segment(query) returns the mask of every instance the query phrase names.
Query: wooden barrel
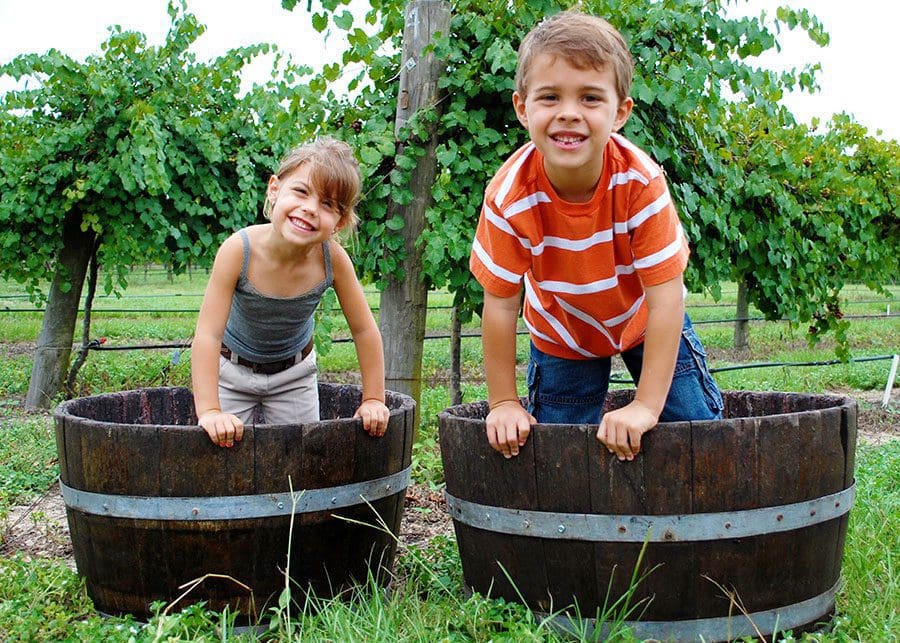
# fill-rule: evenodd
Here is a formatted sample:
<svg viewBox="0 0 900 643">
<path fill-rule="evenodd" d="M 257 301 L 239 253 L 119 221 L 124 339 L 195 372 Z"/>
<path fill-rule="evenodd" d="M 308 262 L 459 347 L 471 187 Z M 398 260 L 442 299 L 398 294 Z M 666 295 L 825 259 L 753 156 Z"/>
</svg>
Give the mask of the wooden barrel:
<svg viewBox="0 0 900 643">
<path fill-rule="evenodd" d="M 646 537 L 648 541 L 640 570 L 650 572 L 638 585 L 630 604 L 640 604 L 626 619 L 638 637 L 665 640 L 724 640 L 793 629 L 795 633 L 817 628 L 833 614 L 848 516 L 854 493 L 853 469 L 857 424 L 857 403 L 846 397 L 776 393 L 728 392 L 724 420 L 661 424 L 644 436 L 641 451 L 633 462 L 620 462 L 595 441 L 596 425 L 537 425 L 519 456 L 507 460 L 489 447 L 485 435 L 486 402 L 455 406 L 439 414 L 439 428 L 448 506 L 453 519 L 466 583 L 470 590 L 525 603 L 536 612 L 549 613 L 562 609 L 588 618 L 601 612 L 610 587 L 608 605 L 625 593 Z M 611 392 L 608 408 L 618 408 L 629 401 L 634 392 Z M 570 617 L 556 619 L 564 628 Z"/>
<path fill-rule="evenodd" d="M 310 587 L 319 597 L 333 597 L 371 574 L 384 586 L 389 579 L 410 471 L 415 402 L 408 396 L 387 392 L 390 422 L 384 438 L 373 438 L 363 431 L 361 421 L 351 417 L 361 400 L 360 386 L 319 384 L 321 422 L 307 424 L 246 426 L 243 440 L 231 448 L 216 447 L 197 424 L 191 392 L 184 388 L 151 388 L 82 398 L 60 404 L 55 413 L 60 476 L 77 567 L 98 610 L 108 614 L 130 613 L 147 618 L 152 601 L 175 601 L 185 590 L 183 584 L 213 573 L 177 605 L 203 600 L 215 611 L 228 607 L 252 617 L 275 605 L 285 585 L 284 571 L 288 562 L 295 600 Z M 381 519 L 390 531 L 349 522 L 345 518 L 375 526 Z M 294 515 L 289 561 L 288 556 L 292 511 Z"/>
</svg>

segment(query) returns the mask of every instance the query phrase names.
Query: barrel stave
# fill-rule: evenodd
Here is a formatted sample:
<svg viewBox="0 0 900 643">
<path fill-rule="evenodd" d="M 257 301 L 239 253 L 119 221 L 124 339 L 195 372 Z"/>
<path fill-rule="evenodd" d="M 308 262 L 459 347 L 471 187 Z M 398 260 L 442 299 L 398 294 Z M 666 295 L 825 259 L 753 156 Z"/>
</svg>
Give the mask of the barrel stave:
<svg viewBox="0 0 900 643">
<path fill-rule="evenodd" d="M 533 432 L 532 436 L 538 510 L 547 512 L 586 513 L 590 511 L 591 498 L 590 485 L 585 475 L 592 465 L 590 457 L 596 445 L 595 428 L 584 425 L 564 425 Z M 593 544 L 588 542 L 542 539 L 542 558 L 548 581 L 547 587 L 554 611 L 576 603 L 581 613 L 592 615 L 603 605 L 596 599 L 599 595 L 596 575 L 593 564 Z"/>
<path fill-rule="evenodd" d="M 692 473 L 693 462 L 691 424 L 687 422 L 665 424 L 659 432 L 653 431 L 644 436 L 642 452 L 639 456 L 643 478 L 643 503 L 624 513 L 639 515 L 689 514 L 693 512 Z M 680 611 L 696 611 L 697 592 L 692 575 L 696 567 L 696 546 L 692 543 L 665 542 L 648 544 L 641 569 L 649 573 L 637 587 L 633 603 L 644 598 L 651 599 L 644 614 L 656 620 L 675 619 Z M 610 456 L 610 466 L 628 470 L 628 463 L 620 463 Z M 608 455 L 601 452 L 601 458 Z"/>
<path fill-rule="evenodd" d="M 756 421 L 734 418 L 717 421 L 692 422 L 693 478 L 693 512 L 708 513 L 751 509 L 758 506 L 757 470 L 758 472 Z M 698 571 L 695 575 L 696 617 L 705 618 L 721 614 L 723 604 L 727 604 L 721 584 L 728 591 L 734 590 L 745 602 L 748 588 L 753 587 L 755 546 L 750 539 L 712 540 L 695 544 Z"/>
<path fill-rule="evenodd" d="M 410 462 L 414 406 L 409 397 L 388 393 L 391 414 L 389 434 L 379 440 L 362 433 L 360 420 L 349 420 L 361 397 L 359 387 L 338 387 L 321 384 L 324 399 L 341 407 L 327 410 L 337 419 L 320 424 L 255 427 L 247 426 L 243 440 L 230 449 L 217 449 L 197 425 L 188 389 L 147 389 L 74 400 L 61 405 L 55 416 L 62 482 L 79 491 L 151 498 L 180 497 L 195 498 L 231 496 L 238 516 L 242 494 L 287 493 L 289 474 L 297 491 L 368 481 L 397 472 Z M 67 508 L 77 565 L 99 610 L 148 616 L 149 603 L 155 600 L 173 601 L 183 590 L 177 586 L 211 573 L 228 578 L 208 578 L 185 598 L 186 603 L 204 599 L 215 610 L 226 606 L 257 614 L 273 604 L 284 585 L 291 515 L 213 520 L 126 519 Z M 294 588 L 312 585 L 324 598 L 366 575 L 365 562 L 377 560 L 390 568 L 394 552 L 393 539 L 367 526 L 354 525 L 334 517 L 340 515 L 375 524 L 371 508 L 362 503 L 335 511 L 294 516 L 291 568 Z M 373 503 L 395 535 L 398 530 L 406 488 L 399 485 L 395 493 Z M 240 587 L 235 580 L 252 587 L 255 595 Z M 389 576 L 374 570 L 383 584 Z M 304 455 L 307 442 L 313 451 Z"/>
<path fill-rule="evenodd" d="M 805 500 L 805 494 L 800 485 L 802 462 L 802 451 L 805 447 L 799 419 L 795 413 L 748 418 L 757 424 L 757 443 L 756 447 L 758 463 L 757 481 L 760 505 L 776 506 L 796 503 Z M 771 606 L 789 605 L 796 602 L 795 580 L 798 573 L 798 555 L 803 547 L 805 534 L 794 531 L 775 533 L 757 539 L 753 549 L 755 576 L 755 592 Z M 740 595 L 744 597 L 744 587 Z"/>
<path fill-rule="evenodd" d="M 538 425 L 518 458 L 507 461 L 489 449 L 483 436 L 485 403 L 457 406 L 441 414 L 440 433 L 448 493 L 461 499 L 490 506 L 564 513 L 645 515 L 735 512 L 809 501 L 846 489 L 852 482 L 856 424 L 856 403 L 841 397 L 770 393 L 735 392 L 725 394 L 727 420 L 683 423 L 680 431 L 665 423 L 645 436 L 642 451 L 633 462 L 620 463 L 590 439 L 594 427 Z M 640 582 L 632 602 L 653 598 L 643 611 L 627 615 L 629 619 L 678 622 L 781 609 L 813 599 L 821 613 L 808 623 L 793 623 L 795 633 L 813 628 L 829 615 L 826 598 L 838 580 L 848 516 L 790 530 L 728 539 L 648 543 L 642 570 L 653 570 Z M 548 611 L 540 598 L 542 588 L 553 597 L 554 608 L 560 608 L 563 595 L 576 594 L 582 616 L 589 616 L 610 583 L 612 600 L 626 591 L 641 544 L 596 541 L 587 555 L 583 542 L 537 538 L 546 555 L 519 576 L 511 572 L 525 601 L 534 609 Z M 481 531 L 454 519 L 466 583 L 482 593 L 493 584 L 495 594 L 514 601 L 520 598 L 490 563 L 512 546 L 531 555 L 532 549 L 518 543 L 523 536 Z M 522 463 L 535 466 L 538 502 L 524 506 L 508 502 L 508 488 L 528 476 L 517 468 Z M 585 465 L 591 498 L 589 510 L 582 510 L 579 483 Z M 618 408 L 631 398 L 632 393 L 615 391 L 609 395 L 609 408 Z M 582 561 L 596 572 L 596 591 L 573 562 Z M 523 561 L 510 560 L 507 569 L 523 567 Z M 570 468 L 571 479 L 559 477 Z M 576 449 L 589 452 L 587 461 Z"/>
<path fill-rule="evenodd" d="M 626 467 L 621 464 L 614 455 L 610 454 L 596 440 L 587 447 L 592 454 L 592 464 L 587 471 L 591 496 L 591 513 L 641 514 L 640 508 L 646 505 L 646 496 L 643 475 L 643 459 L 640 455 Z M 595 542 L 593 546 L 594 562 L 593 566 L 597 575 L 595 600 L 598 605 L 603 605 L 608 594 L 610 604 L 628 591 L 632 575 L 640 557 L 641 545 L 636 543 Z M 632 606 L 641 601 L 640 610 L 646 605 L 639 595 L 630 602 Z"/>
<path fill-rule="evenodd" d="M 486 441 L 483 423 L 468 422 L 463 418 L 451 418 L 452 429 L 441 435 L 441 449 L 454 454 L 460 470 L 447 479 L 447 489 L 451 494 L 455 488 L 469 500 L 495 505 L 501 502 L 506 506 L 522 508 L 535 505 L 536 495 L 533 471 L 533 446 L 529 440 L 517 458 L 506 460 L 490 448 Z M 549 607 L 549 597 L 546 591 L 547 580 L 540 541 L 529 537 L 502 534 L 474 528 L 455 521 L 457 540 L 461 555 L 475 562 L 463 568 L 464 577 L 467 584 L 483 594 L 515 600 L 521 595 L 528 604 Z M 503 482 L 499 489 L 486 481 Z M 510 578 L 515 579 L 515 586 L 510 582 Z"/>
<path fill-rule="evenodd" d="M 157 496 L 160 488 L 160 433 L 158 427 L 149 426 L 121 425 L 112 430 L 108 426 L 95 421 L 88 421 L 80 427 L 80 445 L 83 479 L 81 488 L 88 489 L 98 493 Z"/>
<path fill-rule="evenodd" d="M 66 434 L 65 425 L 66 421 L 64 417 L 58 416 L 54 416 L 54 435 L 56 443 L 59 472 L 60 478 L 65 484 L 69 479 L 67 453 L 66 450 Z"/>
<path fill-rule="evenodd" d="M 348 556 L 350 576 L 360 582 L 365 582 L 370 570 L 379 584 L 385 584 L 388 579 L 382 563 L 393 559 L 396 551 L 401 518 L 406 494 L 395 493 L 384 498 L 355 507 L 347 516 L 363 524 L 348 523 L 351 542 L 372 541 L 368 551 L 358 549 L 351 546 Z M 392 415 L 385 433 L 381 438 L 372 437 L 363 430 L 361 420 L 356 420 L 355 437 L 357 454 L 366 453 L 365 457 L 357 457 L 354 462 L 354 481 L 374 480 L 383 476 L 385 471 L 398 471 L 406 468 L 407 446 L 411 457 L 412 431 L 406 432 L 406 418 L 401 415 Z"/>
</svg>

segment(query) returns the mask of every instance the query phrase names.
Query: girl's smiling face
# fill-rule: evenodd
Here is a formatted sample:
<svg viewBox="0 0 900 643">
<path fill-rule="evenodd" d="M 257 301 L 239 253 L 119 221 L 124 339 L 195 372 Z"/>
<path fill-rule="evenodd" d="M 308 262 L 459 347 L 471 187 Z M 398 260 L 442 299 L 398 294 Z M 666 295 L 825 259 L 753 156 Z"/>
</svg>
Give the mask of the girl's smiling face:
<svg viewBox="0 0 900 643">
<path fill-rule="evenodd" d="M 631 112 L 633 101 L 630 96 L 620 101 L 617 93 L 615 73 L 611 67 L 601 69 L 576 67 L 562 57 L 549 54 L 537 55 L 527 74 L 527 94 L 523 97 L 517 92 L 513 94 L 513 103 L 519 120 L 528 131 L 532 141 L 543 155 L 545 171 L 560 197 L 572 201 L 590 200 L 602 171 L 604 149 L 611 134 L 623 126 Z"/>
<path fill-rule="evenodd" d="M 267 196 L 272 204 L 270 219 L 274 228 L 279 231 L 285 240 L 306 245 L 320 243 L 330 238 L 340 225 L 341 217 L 338 203 L 331 197 L 318 193 L 310 179 L 310 162 L 303 162 L 295 169 L 280 177 L 272 176 L 268 182 Z"/>
</svg>

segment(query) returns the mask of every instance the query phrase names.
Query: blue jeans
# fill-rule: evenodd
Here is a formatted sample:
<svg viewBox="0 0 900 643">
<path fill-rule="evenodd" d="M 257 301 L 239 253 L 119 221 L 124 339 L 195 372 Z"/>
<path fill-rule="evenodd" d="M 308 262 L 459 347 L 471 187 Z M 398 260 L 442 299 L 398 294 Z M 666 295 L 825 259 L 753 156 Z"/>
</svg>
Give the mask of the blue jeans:
<svg viewBox="0 0 900 643">
<path fill-rule="evenodd" d="M 597 424 L 600 420 L 609 385 L 611 358 L 581 360 L 560 358 L 543 353 L 532 344 L 527 376 L 528 390 L 528 410 L 540 423 Z M 705 351 L 686 314 L 672 382 L 660 419 L 661 422 L 720 419 L 724 407 L 723 398 L 707 367 Z M 640 378 L 644 347 L 643 343 L 622 353 L 623 359 L 636 384 Z"/>
</svg>

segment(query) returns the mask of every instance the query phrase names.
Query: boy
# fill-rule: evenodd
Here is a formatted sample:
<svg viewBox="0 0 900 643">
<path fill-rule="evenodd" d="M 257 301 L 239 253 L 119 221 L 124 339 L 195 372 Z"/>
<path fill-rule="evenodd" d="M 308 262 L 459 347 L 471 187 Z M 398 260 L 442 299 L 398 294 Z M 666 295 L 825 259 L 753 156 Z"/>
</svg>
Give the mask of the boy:
<svg viewBox="0 0 900 643">
<path fill-rule="evenodd" d="M 616 132 L 626 123 L 634 104 L 629 95 L 634 65 L 623 37 L 605 20 L 569 10 L 544 20 L 527 35 L 520 46 L 513 106 L 531 141 L 510 156 L 489 184 L 470 259 L 470 269 L 486 291 L 481 324 L 490 411 L 485 425 L 489 444 L 507 458 L 517 455 L 535 423 L 600 423 L 596 438 L 621 460 L 634 460 L 643 434 L 661 421 L 721 418 L 722 398 L 708 371 L 703 350 L 684 311 L 683 275 L 689 251 L 660 168 L 643 152 Z M 520 405 L 515 382 L 515 335 L 523 280 L 525 291 L 524 318 L 530 332 L 531 352 L 528 370 L 529 410 Z M 633 402 L 605 415 L 601 412 L 608 388 L 611 356 L 619 353 L 638 385 Z"/>
</svg>

